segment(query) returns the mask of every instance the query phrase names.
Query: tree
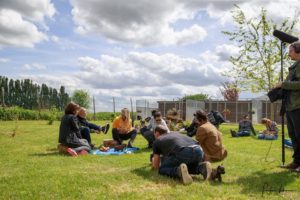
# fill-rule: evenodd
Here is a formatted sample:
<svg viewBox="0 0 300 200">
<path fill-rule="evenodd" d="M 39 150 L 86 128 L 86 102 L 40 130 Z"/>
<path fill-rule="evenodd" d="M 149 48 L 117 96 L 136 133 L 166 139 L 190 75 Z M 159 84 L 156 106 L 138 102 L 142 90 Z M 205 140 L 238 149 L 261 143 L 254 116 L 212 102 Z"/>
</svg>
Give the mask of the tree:
<svg viewBox="0 0 300 200">
<path fill-rule="evenodd" d="M 236 5 L 235 8 L 232 12 L 232 16 L 236 26 L 235 30 L 231 32 L 227 31 L 223 31 L 224 34 L 228 36 L 230 40 L 234 42 L 240 49 L 239 55 L 235 57 L 233 55 L 230 59 L 233 65 L 233 69 L 230 69 L 230 73 L 225 73 L 223 74 L 234 78 L 243 90 L 249 90 L 255 93 L 258 92 L 264 92 L 268 91 L 279 81 L 280 73 L 280 42 L 276 38 L 272 36 L 273 30 L 278 29 L 288 33 L 293 34 L 294 27 L 298 24 L 299 13 L 297 13 L 293 19 L 288 18 L 284 19 L 280 26 L 279 26 L 271 20 L 267 18 L 267 11 L 262 7 L 258 18 L 247 19 L 243 11 Z M 286 62 L 287 54 L 285 53 L 284 57 Z"/>
<path fill-rule="evenodd" d="M 240 98 L 239 97 L 240 90 L 238 89 L 237 82 L 225 82 L 220 84 L 222 84 L 222 87 L 220 89 L 221 93 L 226 101 L 236 101 Z"/>
<path fill-rule="evenodd" d="M 188 95 L 184 97 L 183 96 L 183 100 L 187 100 L 187 99 L 200 101 L 205 100 L 207 100 L 209 97 L 209 95 L 200 93 L 201 94 Z"/>
<path fill-rule="evenodd" d="M 90 106 L 91 100 L 90 96 L 88 92 L 84 90 L 75 90 L 72 97 L 72 101 L 76 103 L 82 107 L 89 108 Z"/>
</svg>

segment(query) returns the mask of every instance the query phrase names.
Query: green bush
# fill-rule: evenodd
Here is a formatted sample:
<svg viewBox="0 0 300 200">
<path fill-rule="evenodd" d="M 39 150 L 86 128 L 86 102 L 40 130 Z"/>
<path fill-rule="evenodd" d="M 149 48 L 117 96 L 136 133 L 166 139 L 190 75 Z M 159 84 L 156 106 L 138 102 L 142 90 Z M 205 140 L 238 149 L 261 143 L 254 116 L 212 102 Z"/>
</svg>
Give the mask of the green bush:
<svg viewBox="0 0 300 200">
<path fill-rule="evenodd" d="M 18 107 L 4 107 L 0 108 L 0 120 L 4 121 L 21 120 L 48 120 L 48 121 L 52 120 L 52 121 L 56 120 L 60 120 L 63 114 L 62 112 L 58 112 L 57 109 L 45 110 L 40 111 L 36 110 L 30 110 Z"/>
</svg>

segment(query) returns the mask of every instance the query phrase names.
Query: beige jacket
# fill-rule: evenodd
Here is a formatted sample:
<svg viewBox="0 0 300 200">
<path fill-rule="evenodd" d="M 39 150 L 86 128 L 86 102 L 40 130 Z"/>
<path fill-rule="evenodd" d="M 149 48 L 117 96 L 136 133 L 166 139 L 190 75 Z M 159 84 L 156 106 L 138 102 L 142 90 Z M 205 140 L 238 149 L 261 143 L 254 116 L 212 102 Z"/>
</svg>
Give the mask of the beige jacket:
<svg viewBox="0 0 300 200">
<path fill-rule="evenodd" d="M 209 122 L 207 122 L 198 127 L 196 135 L 196 140 L 198 141 L 204 152 L 206 161 L 220 161 L 224 159 L 227 155 L 227 151 L 224 147 L 222 143 L 222 133 L 213 125 Z"/>
</svg>

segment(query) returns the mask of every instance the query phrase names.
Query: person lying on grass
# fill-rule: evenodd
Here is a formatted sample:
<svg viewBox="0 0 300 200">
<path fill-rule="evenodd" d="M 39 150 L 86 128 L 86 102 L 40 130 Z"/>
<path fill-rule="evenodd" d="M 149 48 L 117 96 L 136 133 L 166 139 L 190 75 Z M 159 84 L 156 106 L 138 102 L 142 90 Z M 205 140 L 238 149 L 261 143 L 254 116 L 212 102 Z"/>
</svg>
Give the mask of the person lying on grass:
<svg viewBox="0 0 300 200">
<path fill-rule="evenodd" d="M 259 133 L 258 138 L 259 139 L 272 140 L 276 140 L 278 137 L 278 129 L 277 124 L 276 122 L 271 120 L 267 118 L 263 118 L 260 122 L 266 126 L 266 130 L 263 131 Z"/>
<path fill-rule="evenodd" d="M 122 144 L 123 140 L 125 140 L 130 139 L 127 146 L 130 148 L 132 147 L 134 141 L 137 134 L 137 132 L 132 126 L 132 121 L 129 114 L 129 110 L 127 108 L 123 108 L 121 111 L 121 115 L 117 117 L 114 119 L 112 127 L 113 127 L 112 131 L 113 139 L 120 145 Z"/>
<path fill-rule="evenodd" d="M 77 116 L 80 106 L 72 102 L 71 102 L 66 106 L 65 111 L 65 115 L 62 117 L 60 126 L 59 131 L 59 150 L 63 152 L 65 151 L 70 155 L 75 157 L 79 154 L 87 154 L 87 150 L 88 151 L 92 150 L 87 140 L 82 138 L 80 131 L 80 128 Z"/>
<path fill-rule="evenodd" d="M 198 128 L 196 134 L 196 140 L 198 141 L 200 145 L 203 149 L 205 156 L 205 161 L 216 162 L 216 161 L 220 161 L 226 158 L 227 156 L 227 151 L 223 145 L 222 142 L 222 134 L 214 125 L 209 122 L 205 111 L 201 110 L 199 110 L 194 114 L 195 120 L 199 121 L 197 123 L 199 127 Z"/>
<path fill-rule="evenodd" d="M 153 148 L 152 167 L 157 170 L 159 174 L 182 180 L 183 185 L 192 184 L 193 180 L 190 174 L 202 174 L 205 180 L 209 180 L 213 179 L 212 174 L 213 169 L 212 168 L 210 162 L 204 162 L 204 153 L 202 149 L 195 140 L 185 135 L 177 133 L 167 133 L 167 129 L 161 125 L 157 125 L 154 131 L 155 140 L 153 144 Z"/>
<path fill-rule="evenodd" d="M 237 137 L 250 136 L 251 132 L 252 132 L 254 136 L 256 136 L 256 132 L 255 131 L 252 123 L 249 119 L 249 118 L 248 114 L 247 114 L 243 116 L 242 120 L 240 120 L 239 124 L 239 128 L 237 134 L 235 131 L 231 130 L 230 130 L 232 137 Z"/>
<path fill-rule="evenodd" d="M 94 131 L 98 133 L 98 135 L 101 131 L 105 134 L 107 134 L 108 131 L 110 126 L 111 125 L 107 124 L 104 126 L 102 126 L 102 127 L 92 123 L 88 122 L 87 118 L 86 120 L 87 113 L 85 108 L 81 107 L 78 112 L 78 115 L 77 115 L 80 126 L 80 132 L 82 136 L 82 138 L 86 139 L 89 143 L 92 148 L 94 148 L 95 145 L 91 143 L 91 135 L 90 137 L 91 130 L 96 130 Z"/>
</svg>

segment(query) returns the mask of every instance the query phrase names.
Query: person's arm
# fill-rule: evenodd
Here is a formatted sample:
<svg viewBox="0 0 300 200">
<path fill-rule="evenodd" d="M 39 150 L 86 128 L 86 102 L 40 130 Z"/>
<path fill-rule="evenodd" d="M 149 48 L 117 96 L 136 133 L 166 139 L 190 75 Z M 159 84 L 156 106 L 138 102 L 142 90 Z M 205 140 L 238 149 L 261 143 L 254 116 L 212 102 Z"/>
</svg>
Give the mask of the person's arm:
<svg viewBox="0 0 300 200">
<path fill-rule="evenodd" d="M 152 168 L 156 170 L 158 170 L 160 165 L 160 155 L 158 154 L 154 154 L 152 158 Z"/>
<path fill-rule="evenodd" d="M 154 123 L 154 119 L 152 116 L 147 127 L 148 130 L 152 130 L 150 129 L 153 128 Z"/>
<path fill-rule="evenodd" d="M 78 120 L 76 116 L 72 116 L 70 119 L 71 127 L 72 125 L 73 129 L 74 129 L 79 131 L 80 129 Z"/>
<path fill-rule="evenodd" d="M 205 129 L 204 128 L 200 126 L 201 127 L 198 127 L 196 135 L 196 140 L 199 142 L 200 146 L 203 144 L 206 138 Z"/>
<path fill-rule="evenodd" d="M 242 128 L 241 123 L 243 122 L 239 122 L 239 126 L 238 130 L 239 132 L 243 130 L 241 130 Z"/>
<path fill-rule="evenodd" d="M 295 75 L 296 80 L 292 81 L 287 81 L 287 80 L 283 82 L 282 83 L 281 85 L 282 89 L 289 90 L 300 90 L 300 72 L 299 68 L 297 69 L 296 69 L 295 73 L 296 77 Z"/>
<path fill-rule="evenodd" d="M 256 133 L 253 126 L 252 122 L 250 122 L 250 124 L 251 130 L 254 135 L 256 135 Z"/>
<path fill-rule="evenodd" d="M 171 132 L 170 131 L 169 128 L 166 123 L 165 120 L 162 119 L 162 122 L 161 122 L 163 126 L 167 129 L 167 133 Z"/>
</svg>

